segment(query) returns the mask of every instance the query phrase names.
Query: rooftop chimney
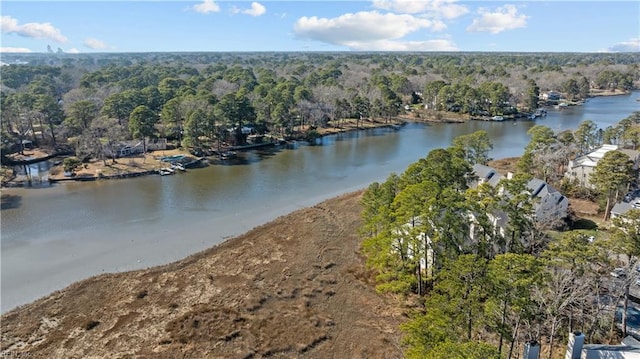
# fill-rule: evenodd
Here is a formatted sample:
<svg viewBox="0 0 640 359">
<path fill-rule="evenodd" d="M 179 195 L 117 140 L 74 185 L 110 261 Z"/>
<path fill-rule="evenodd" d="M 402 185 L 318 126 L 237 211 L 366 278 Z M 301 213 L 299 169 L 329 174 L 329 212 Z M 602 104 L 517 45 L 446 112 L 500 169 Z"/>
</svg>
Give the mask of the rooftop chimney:
<svg viewBox="0 0 640 359">
<path fill-rule="evenodd" d="M 530 341 L 525 343 L 524 348 L 523 359 L 538 359 L 539 357 L 540 350 L 540 346 L 538 342 L 534 340 L 535 341 Z"/>
<path fill-rule="evenodd" d="M 583 348 L 584 340 L 584 336 L 581 332 L 577 331 L 573 332 L 569 335 L 568 345 L 565 357 L 565 359 L 581 359 L 581 353 Z"/>
</svg>

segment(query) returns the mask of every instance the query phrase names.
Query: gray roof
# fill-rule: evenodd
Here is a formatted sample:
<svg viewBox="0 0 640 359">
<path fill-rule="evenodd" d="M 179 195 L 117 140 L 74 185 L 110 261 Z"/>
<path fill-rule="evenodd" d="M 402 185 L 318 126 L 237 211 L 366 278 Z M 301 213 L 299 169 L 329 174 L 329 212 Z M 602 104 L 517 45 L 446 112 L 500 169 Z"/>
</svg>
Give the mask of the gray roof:
<svg viewBox="0 0 640 359">
<path fill-rule="evenodd" d="M 640 346 L 640 341 L 629 335 L 623 339 L 622 342 L 623 345 L 632 346 Z"/>
<path fill-rule="evenodd" d="M 494 173 L 496 172 L 494 168 L 485 165 L 479 164 L 474 164 L 472 168 L 473 168 L 473 172 L 481 179 L 486 179 L 492 172 Z"/>
<path fill-rule="evenodd" d="M 484 165 L 478 164 L 473 164 L 473 170 L 474 174 L 480 179 L 478 180 L 485 181 L 494 187 L 498 184 L 502 177 L 494 168 Z"/>
<path fill-rule="evenodd" d="M 529 189 L 532 194 L 538 197 L 545 197 L 543 196 L 547 194 L 544 190 L 546 186 L 546 182 L 536 178 L 532 178 L 527 184 L 528 189 Z"/>
<path fill-rule="evenodd" d="M 640 346 L 618 345 L 593 344 L 592 344 L 587 344 L 583 346 L 583 350 L 595 351 L 620 352 L 632 353 L 636 353 L 640 354 Z"/>
<path fill-rule="evenodd" d="M 632 203 L 625 202 L 617 202 L 613 207 L 611 211 L 612 214 L 618 215 L 622 215 L 626 213 L 630 210 L 634 208 Z"/>
</svg>

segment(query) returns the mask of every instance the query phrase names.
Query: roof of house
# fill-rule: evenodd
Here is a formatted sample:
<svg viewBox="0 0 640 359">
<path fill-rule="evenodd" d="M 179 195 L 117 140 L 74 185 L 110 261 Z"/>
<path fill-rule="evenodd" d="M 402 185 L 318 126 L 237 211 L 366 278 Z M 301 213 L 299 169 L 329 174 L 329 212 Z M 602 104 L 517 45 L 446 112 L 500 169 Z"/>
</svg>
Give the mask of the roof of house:
<svg viewBox="0 0 640 359">
<path fill-rule="evenodd" d="M 632 161 L 636 162 L 637 160 L 640 156 L 640 151 L 636 150 L 628 149 L 620 149 L 619 151 L 628 155 Z"/>
<path fill-rule="evenodd" d="M 585 156 L 589 157 L 597 162 L 598 160 L 603 158 L 606 153 L 618 149 L 617 145 L 604 144 L 599 148 Z"/>
<path fill-rule="evenodd" d="M 639 341 L 632 336 L 630 335 L 629 335 L 623 339 L 621 343 L 624 345 L 633 346 L 640 346 L 640 341 Z"/>
<path fill-rule="evenodd" d="M 485 165 L 477 164 L 473 164 L 473 171 L 478 178 L 488 183 L 495 188 L 503 176 L 497 172 L 494 168 Z"/>
<path fill-rule="evenodd" d="M 596 150 L 585 155 L 577 158 L 573 162 L 573 167 L 595 167 L 600 159 L 602 159 L 605 154 L 610 151 L 619 149 L 617 145 L 611 145 L 605 144 Z"/>
<path fill-rule="evenodd" d="M 527 187 L 532 195 L 542 199 L 548 196 L 553 196 L 558 199 L 559 204 L 565 197 L 556 189 L 541 179 L 533 178 L 527 183 Z M 496 172 L 492 167 L 477 164 L 473 166 L 474 173 L 479 177 L 494 187 L 498 185 L 503 176 Z M 487 177 L 492 173 L 495 173 L 487 179 Z"/>
<path fill-rule="evenodd" d="M 611 213 L 617 215 L 622 215 L 626 213 L 630 210 L 634 208 L 633 204 L 628 202 L 619 202 L 615 204 L 611 210 Z"/>
<path fill-rule="evenodd" d="M 473 168 L 473 172 L 480 178 L 483 179 L 487 179 L 487 178 L 491 173 L 495 173 L 496 172 L 494 168 L 485 165 L 479 164 L 474 164 L 472 168 Z"/>
<path fill-rule="evenodd" d="M 594 344 L 587 344 L 583 346 L 583 350 L 590 351 L 616 352 L 636 353 L 640 354 L 640 346 L 618 345 Z M 607 355 L 606 358 L 610 358 Z"/>
</svg>

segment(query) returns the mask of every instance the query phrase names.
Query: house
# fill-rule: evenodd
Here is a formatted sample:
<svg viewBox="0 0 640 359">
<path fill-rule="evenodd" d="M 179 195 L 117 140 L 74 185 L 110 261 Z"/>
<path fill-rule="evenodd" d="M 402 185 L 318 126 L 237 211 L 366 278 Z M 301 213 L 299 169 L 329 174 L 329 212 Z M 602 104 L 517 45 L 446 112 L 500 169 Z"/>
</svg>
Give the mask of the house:
<svg viewBox="0 0 640 359">
<path fill-rule="evenodd" d="M 421 230 L 430 223 L 425 223 L 423 218 L 414 217 L 410 222 L 395 230 L 395 235 L 399 245 L 395 248 L 404 248 L 408 257 L 419 256 L 419 261 L 422 274 L 426 276 L 432 275 L 435 261 L 434 245 L 428 235 Z M 531 179 L 527 184 L 527 188 L 532 198 L 536 198 L 534 205 L 534 213 L 535 221 L 540 224 L 555 224 L 568 216 L 568 199 L 546 182 L 539 179 Z M 469 183 L 469 187 L 474 188 L 486 182 L 493 187 L 497 188 L 504 177 L 493 168 L 485 165 L 475 164 L 473 168 L 473 175 Z M 504 237 L 508 227 L 508 216 L 502 211 L 487 214 L 496 233 Z M 478 235 L 480 228 L 477 224 L 477 213 L 467 212 L 469 234 L 465 243 L 459 243 L 460 250 L 464 252 L 464 247 L 471 244 Z M 420 251 L 416 252 L 410 248 L 405 248 L 407 238 L 418 239 Z M 501 191 L 505 195 L 509 195 L 505 191 Z"/>
<path fill-rule="evenodd" d="M 611 217 L 612 219 L 624 215 L 632 209 L 640 209 L 640 202 L 636 202 L 632 203 L 628 202 L 619 202 L 615 204 L 611 210 Z"/>
<path fill-rule="evenodd" d="M 546 101 L 557 101 L 561 99 L 561 94 L 558 92 L 554 91 L 550 91 L 542 94 L 542 99 Z"/>
<path fill-rule="evenodd" d="M 476 187 L 483 183 L 489 183 L 495 187 L 498 183 L 502 177 L 494 168 L 484 165 L 478 164 L 473 165 L 473 170 L 477 180 L 470 183 L 470 187 Z"/>
<path fill-rule="evenodd" d="M 534 178 L 527 183 L 527 187 L 532 197 L 537 198 L 534 205 L 536 220 L 539 223 L 553 223 L 562 220 L 567 217 L 569 203 L 568 199 L 552 186 L 542 180 Z M 475 187 L 482 183 L 488 183 L 495 188 L 504 177 L 498 173 L 495 169 L 484 165 L 476 164 L 472 167 L 478 181 L 470 183 L 470 187 Z M 506 177 L 511 179 L 511 173 Z"/>
<path fill-rule="evenodd" d="M 113 157 L 115 153 L 116 158 L 125 157 L 136 154 L 143 153 L 146 144 L 146 150 L 149 151 L 166 150 L 167 146 L 167 142 L 166 138 L 159 138 L 155 139 L 147 139 L 145 144 L 141 141 L 129 141 L 117 143 L 112 146 L 106 146 L 105 150 L 105 154 L 109 157 Z"/>
<path fill-rule="evenodd" d="M 590 176 L 594 171 L 599 160 L 602 159 L 607 152 L 617 150 L 628 155 L 634 164 L 633 168 L 637 169 L 640 162 L 640 151 L 625 149 L 618 149 L 617 145 L 606 144 L 590 153 L 576 158 L 576 159 L 569 161 L 568 169 L 565 175 L 568 179 L 577 181 L 581 186 L 586 187 L 593 188 L 593 186 L 590 182 Z"/>
<path fill-rule="evenodd" d="M 570 332 L 565 359 L 572 359 L 640 359 L 640 345 L 638 345 L 637 341 L 630 338 L 625 338 L 620 345 L 588 344 L 584 344 L 585 340 L 584 334 L 580 332 Z"/>
<path fill-rule="evenodd" d="M 538 197 L 535 205 L 536 219 L 538 222 L 545 223 L 552 223 L 556 221 L 564 219 L 568 214 L 568 207 L 569 203 L 568 199 L 553 187 L 542 180 L 534 178 L 528 182 L 527 186 L 531 193 L 532 197 Z"/>
</svg>

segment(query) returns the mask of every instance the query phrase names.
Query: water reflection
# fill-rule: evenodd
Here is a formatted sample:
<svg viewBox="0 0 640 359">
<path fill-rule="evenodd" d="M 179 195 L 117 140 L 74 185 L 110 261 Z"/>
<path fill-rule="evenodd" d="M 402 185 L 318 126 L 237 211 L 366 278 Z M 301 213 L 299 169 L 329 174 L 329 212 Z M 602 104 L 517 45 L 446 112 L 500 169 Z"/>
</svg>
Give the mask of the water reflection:
<svg viewBox="0 0 640 359">
<path fill-rule="evenodd" d="M 0 208 L 1 210 L 10 209 L 14 209 L 19 207 L 21 203 L 22 199 L 22 197 L 18 195 L 4 194 L 3 193 L 0 197 Z"/>
</svg>

